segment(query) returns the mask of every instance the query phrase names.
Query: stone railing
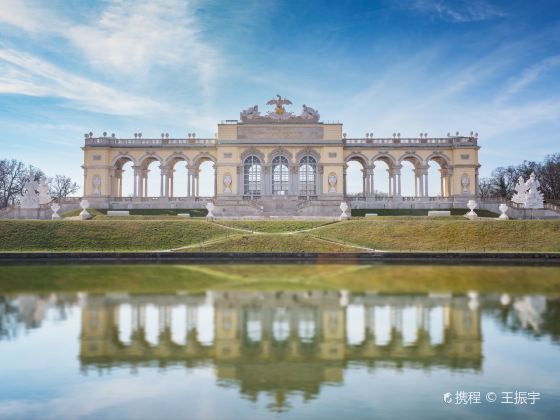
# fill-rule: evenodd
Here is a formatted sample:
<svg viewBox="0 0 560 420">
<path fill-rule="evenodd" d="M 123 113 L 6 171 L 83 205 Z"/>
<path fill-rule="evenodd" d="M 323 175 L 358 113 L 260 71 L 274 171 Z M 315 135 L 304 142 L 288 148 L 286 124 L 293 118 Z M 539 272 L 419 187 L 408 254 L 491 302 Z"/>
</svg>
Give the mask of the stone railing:
<svg viewBox="0 0 560 420">
<path fill-rule="evenodd" d="M 343 139 L 343 144 L 347 146 L 372 147 L 390 147 L 409 146 L 411 145 L 423 147 L 445 146 L 447 147 L 468 146 L 477 146 L 477 137 L 455 137 L 435 138 L 400 138 L 396 137 L 390 138 L 351 138 Z"/>
<path fill-rule="evenodd" d="M 144 147 L 183 147 L 187 146 L 198 147 L 215 147 L 216 143 L 216 139 L 193 138 L 181 139 L 164 138 L 158 139 L 141 138 L 125 139 L 109 137 L 102 137 L 96 138 L 90 137 L 85 139 L 85 146 L 88 147 Z"/>
<path fill-rule="evenodd" d="M 425 202 L 430 201 L 434 202 L 445 201 L 452 201 L 454 197 L 428 196 L 430 197 L 414 196 L 390 196 L 380 195 L 376 196 L 354 195 L 347 195 L 345 199 L 350 202 L 371 201 L 412 201 Z"/>
</svg>

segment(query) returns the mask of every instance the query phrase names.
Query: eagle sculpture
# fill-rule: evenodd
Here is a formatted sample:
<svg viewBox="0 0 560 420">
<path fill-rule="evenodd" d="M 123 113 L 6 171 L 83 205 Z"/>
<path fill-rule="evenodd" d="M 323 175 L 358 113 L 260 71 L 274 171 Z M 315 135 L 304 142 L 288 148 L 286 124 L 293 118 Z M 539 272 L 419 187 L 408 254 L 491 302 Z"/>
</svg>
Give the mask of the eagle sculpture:
<svg viewBox="0 0 560 420">
<path fill-rule="evenodd" d="M 280 95 L 276 94 L 277 98 L 272 99 L 266 103 L 268 104 L 266 105 L 275 105 L 275 113 L 279 115 L 285 114 L 285 110 L 284 105 L 292 105 L 291 101 L 285 98 L 282 98 Z"/>
</svg>

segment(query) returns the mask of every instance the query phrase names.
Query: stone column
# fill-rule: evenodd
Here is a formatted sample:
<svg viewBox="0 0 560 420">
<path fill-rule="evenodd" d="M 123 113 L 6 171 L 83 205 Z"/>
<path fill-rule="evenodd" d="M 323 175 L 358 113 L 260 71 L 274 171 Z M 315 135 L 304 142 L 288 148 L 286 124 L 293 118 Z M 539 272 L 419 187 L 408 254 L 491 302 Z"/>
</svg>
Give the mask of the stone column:
<svg viewBox="0 0 560 420">
<path fill-rule="evenodd" d="M 425 184 L 424 188 L 425 196 L 428 197 L 429 197 L 428 186 L 428 171 L 429 170 L 425 169 L 424 176 L 424 180 Z"/>
<path fill-rule="evenodd" d="M 198 197 L 199 195 L 199 169 L 197 168 L 193 170 L 193 184 L 192 189 L 195 197 Z"/>
<path fill-rule="evenodd" d="M 396 187 L 397 194 L 400 198 L 401 194 L 401 170 L 402 166 L 400 164 L 399 166 L 395 168 Z"/>
<path fill-rule="evenodd" d="M 140 167 L 136 166 L 134 166 L 132 167 L 133 171 L 134 184 L 133 187 L 133 197 L 137 197 L 138 195 L 138 188 L 140 171 Z"/>
<path fill-rule="evenodd" d="M 347 181 L 346 183 L 347 176 L 347 172 L 348 166 L 349 165 L 345 164 L 343 166 L 343 180 L 342 178 L 343 186 L 343 196 L 346 197 L 347 195 Z"/>
<path fill-rule="evenodd" d="M 119 177 L 118 180 L 118 197 L 122 197 L 123 195 L 122 190 L 123 192 L 122 183 L 122 171 L 123 173 L 122 169 Z"/>
<path fill-rule="evenodd" d="M 388 185 L 389 183 L 388 190 L 388 194 L 389 196 L 393 196 L 393 181 L 392 183 L 393 172 L 391 168 L 389 168 L 388 170 L 387 168 L 388 176 Z"/>
<path fill-rule="evenodd" d="M 272 184 L 271 165 L 269 164 L 262 164 L 261 185 L 261 195 L 265 196 L 267 195 L 271 195 L 272 193 Z"/>
<path fill-rule="evenodd" d="M 322 164 L 318 164 L 317 168 L 316 177 L 316 194 L 319 196 L 323 194 L 323 180 L 324 168 Z"/>
<path fill-rule="evenodd" d="M 175 170 L 173 168 L 169 168 L 168 171 L 168 181 L 169 185 L 168 189 L 169 193 L 169 197 L 173 197 L 174 195 L 173 191 L 174 189 L 174 174 Z"/>
<path fill-rule="evenodd" d="M 289 174 L 289 190 L 288 194 L 291 195 L 298 195 L 298 165 L 293 163 L 290 167 Z"/>
<path fill-rule="evenodd" d="M 241 198 L 244 194 L 244 174 L 243 172 L 244 166 L 240 164 L 241 165 L 237 165 L 236 171 L 237 175 L 237 196 Z"/>
<path fill-rule="evenodd" d="M 374 165 L 370 166 L 365 167 L 366 174 L 366 196 L 371 197 L 375 195 L 374 182 Z"/>
<path fill-rule="evenodd" d="M 452 196 L 452 171 L 453 170 L 449 169 L 447 171 L 447 196 L 450 197 Z"/>
<path fill-rule="evenodd" d="M 362 174 L 362 193 L 365 197 L 366 196 L 368 195 L 368 191 L 367 176 L 366 169 L 364 168 L 360 170 Z"/>
<path fill-rule="evenodd" d="M 165 183 L 165 173 L 167 168 L 164 166 L 160 165 L 160 197 L 164 197 L 165 195 L 165 187 L 164 189 Z"/>
<path fill-rule="evenodd" d="M 147 197 L 149 196 L 148 186 L 148 182 L 149 170 L 146 170 L 146 173 L 144 179 L 144 196 Z"/>
<path fill-rule="evenodd" d="M 218 167 L 216 163 L 214 165 L 214 192 L 213 197 L 215 198 L 217 195 L 218 187 L 217 189 L 218 181 Z"/>
</svg>

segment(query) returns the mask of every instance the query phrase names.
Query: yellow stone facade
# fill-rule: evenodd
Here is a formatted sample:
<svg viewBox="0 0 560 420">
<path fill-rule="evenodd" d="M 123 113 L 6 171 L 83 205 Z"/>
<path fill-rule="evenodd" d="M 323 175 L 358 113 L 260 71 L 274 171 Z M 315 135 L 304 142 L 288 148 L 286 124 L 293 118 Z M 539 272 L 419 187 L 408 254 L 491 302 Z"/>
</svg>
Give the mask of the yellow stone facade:
<svg viewBox="0 0 560 420">
<path fill-rule="evenodd" d="M 478 142 L 477 135 L 430 138 L 423 134 L 416 138 L 403 138 L 395 134 L 389 138 L 374 138 L 368 134 L 363 138 L 347 138 L 340 123 L 321 123 L 317 111 L 305 106 L 300 116 L 285 111 L 261 115 L 256 106 L 241 113 L 241 120 L 231 120 L 218 124 L 216 138 L 198 138 L 192 133 L 186 138 L 172 138 L 163 134 L 158 138 L 144 138 L 137 132 L 133 138 L 122 139 L 105 134 L 95 138 L 92 133 L 85 134 L 84 159 L 84 196 L 110 208 L 122 200 L 122 168 L 125 163 L 132 162 L 134 173 L 134 193 L 129 202 L 140 208 L 145 203 L 164 205 L 179 198 L 173 192 L 174 166 L 181 161 L 187 162 L 188 173 L 183 181 L 187 184 L 187 197 L 181 197 L 185 201 L 196 201 L 200 195 L 199 178 L 200 165 L 207 160 L 213 162 L 215 170 L 214 186 L 215 200 L 292 200 L 315 201 L 348 199 L 345 187 L 346 168 L 350 161 L 358 161 L 362 165 L 364 185 L 360 200 L 368 202 L 382 201 L 398 208 L 402 202 L 416 201 L 420 203 L 434 200 L 433 196 L 451 206 L 456 198 L 462 201 L 475 195 L 478 182 Z M 413 197 L 402 197 L 401 170 L 404 160 L 414 164 L 415 182 Z M 375 182 L 373 170 L 377 161 L 384 161 L 389 167 L 389 185 L 378 186 Z M 155 161 L 159 162 L 160 187 L 158 191 L 148 191 L 147 174 L 149 165 Z M 439 166 L 441 180 L 439 191 L 428 191 L 428 164 Z M 377 189 L 388 190 L 388 195 L 375 198 Z M 291 103 L 279 97 L 274 102 Z"/>
</svg>

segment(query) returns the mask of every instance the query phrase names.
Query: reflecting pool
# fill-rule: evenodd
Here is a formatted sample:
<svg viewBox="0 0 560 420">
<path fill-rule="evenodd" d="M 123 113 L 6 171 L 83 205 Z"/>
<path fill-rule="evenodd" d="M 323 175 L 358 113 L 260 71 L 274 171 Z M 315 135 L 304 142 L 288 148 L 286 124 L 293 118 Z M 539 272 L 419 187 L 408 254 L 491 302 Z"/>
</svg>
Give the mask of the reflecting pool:
<svg viewBox="0 0 560 420">
<path fill-rule="evenodd" d="M 553 267 L 346 265 L 231 265 L 225 266 L 117 265 L 109 266 L 0 266 L 0 418 L 182 418 L 205 419 L 322 418 L 556 418 L 560 409 L 560 268 Z"/>
</svg>

